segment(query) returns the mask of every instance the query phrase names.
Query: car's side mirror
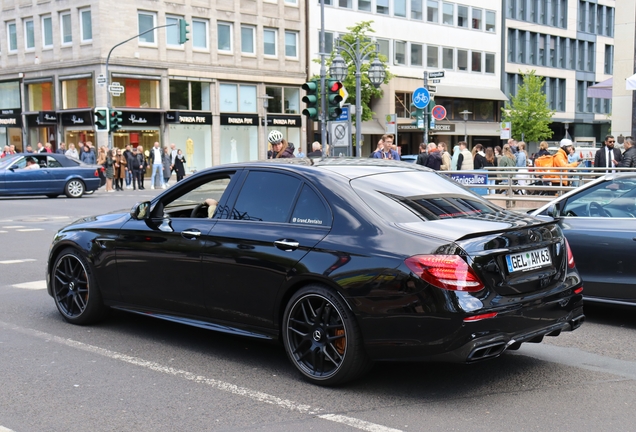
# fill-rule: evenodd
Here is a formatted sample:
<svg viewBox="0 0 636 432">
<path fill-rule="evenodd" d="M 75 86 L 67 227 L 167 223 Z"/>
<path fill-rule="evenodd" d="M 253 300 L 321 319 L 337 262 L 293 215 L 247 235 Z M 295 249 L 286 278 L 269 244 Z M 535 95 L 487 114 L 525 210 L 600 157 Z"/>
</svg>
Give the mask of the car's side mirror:
<svg viewBox="0 0 636 432">
<path fill-rule="evenodd" d="M 133 206 L 130 212 L 131 218 L 138 220 L 144 220 L 149 218 L 150 201 L 138 203 Z"/>
<path fill-rule="evenodd" d="M 548 207 L 545 213 L 554 219 L 559 219 L 560 217 L 560 210 L 558 205 L 553 203 L 548 206 Z"/>
</svg>

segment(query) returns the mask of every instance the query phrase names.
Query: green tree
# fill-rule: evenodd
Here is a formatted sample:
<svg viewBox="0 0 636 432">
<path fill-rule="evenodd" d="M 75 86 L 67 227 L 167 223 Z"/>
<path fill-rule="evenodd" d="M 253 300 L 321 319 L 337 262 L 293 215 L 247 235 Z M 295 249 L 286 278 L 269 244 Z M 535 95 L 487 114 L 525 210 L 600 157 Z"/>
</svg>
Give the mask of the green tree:
<svg viewBox="0 0 636 432">
<path fill-rule="evenodd" d="M 530 71 L 522 74 L 523 84 L 519 86 L 516 96 L 510 95 L 511 103 L 506 103 L 502 111 L 503 122 L 511 122 L 512 133 L 512 137 L 518 140 L 523 139 L 528 142 L 533 141 L 539 141 L 551 138 L 554 132 L 548 127 L 552 122 L 552 117 L 555 111 L 551 110 L 547 102 L 546 96 L 543 91 L 544 82 L 544 78 L 535 75 L 535 70 Z"/>
<path fill-rule="evenodd" d="M 367 121 L 372 119 L 373 113 L 370 107 L 371 98 L 382 98 L 383 92 L 380 88 L 376 88 L 370 81 L 368 77 L 368 72 L 371 62 L 377 57 L 383 64 L 386 75 L 383 83 L 387 84 L 393 76 L 388 70 L 386 56 L 376 53 L 375 49 L 375 45 L 370 43 L 365 52 L 369 53 L 369 60 L 363 63 L 360 68 L 361 74 L 361 99 L 360 104 L 362 108 L 362 121 Z M 352 44 L 359 40 L 363 44 L 371 42 L 371 38 L 367 35 L 375 32 L 371 26 L 374 21 L 362 21 L 351 27 L 347 27 L 348 33 L 339 37 L 345 41 Z M 345 103 L 356 104 L 355 98 L 356 80 L 355 76 L 356 68 L 354 61 L 345 51 L 341 51 L 341 55 L 345 61 L 348 71 L 347 76 L 342 82 L 348 93 L 348 97 Z M 337 53 L 334 41 L 334 50 L 326 60 L 326 66 L 328 70 L 331 65 L 333 60 Z M 315 62 L 320 63 L 320 59 L 316 59 Z M 319 79 L 319 75 L 312 78 Z"/>
</svg>

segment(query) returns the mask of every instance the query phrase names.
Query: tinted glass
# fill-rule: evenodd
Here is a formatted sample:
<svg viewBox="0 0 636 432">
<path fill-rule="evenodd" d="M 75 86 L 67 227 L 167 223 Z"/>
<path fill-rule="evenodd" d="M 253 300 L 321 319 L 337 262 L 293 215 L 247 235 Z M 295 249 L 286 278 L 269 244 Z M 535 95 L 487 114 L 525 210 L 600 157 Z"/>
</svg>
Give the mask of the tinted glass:
<svg viewBox="0 0 636 432">
<path fill-rule="evenodd" d="M 311 187 L 304 185 L 293 212 L 291 221 L 293 224 L 306 225 L 316 225 L 329 226 L 331 222 L 329 213 L 323 202 Z"/>
<path fill-rule="evenodd" d="M 251 171 L 243 185 L 231 215 L 232 219 L 272 222 L 288 222 L 292 207 L 301 183 L 298 179 L 285 174 L 272 172 Z"/>
<path fill-rule="evenodd" d="M 605 217 L 633 217 L 632 215 L 636 210 L 636 179 L 631 178 L 623 179 L 609 180 L 588 188 L 568 199 L 561 213 L 562 215 L 584 217 L 599 215 L 599 207 L 605 210 L 600 214 Z"/>
<path fill-rule="evenodd" d="M 59 161 L 52 157 L 48 156 L 47 159 L 49 169 L 50 168 L 58 168 L 62 167 L 62 165 Z M 72 165 L 78 165 L 77 163 L 73 163 Z"/>
</svg>

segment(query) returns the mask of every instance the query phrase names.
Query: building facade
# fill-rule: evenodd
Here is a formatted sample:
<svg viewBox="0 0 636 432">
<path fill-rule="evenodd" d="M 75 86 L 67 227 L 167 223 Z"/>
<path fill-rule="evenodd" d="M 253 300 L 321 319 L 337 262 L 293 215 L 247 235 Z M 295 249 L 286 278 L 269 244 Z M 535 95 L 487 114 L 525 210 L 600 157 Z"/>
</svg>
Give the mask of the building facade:
<svg viewBox="0 0 636 432">
<path fill-rule="evenodd" d="M 470 0 L 454 1 L 432 0 L 325 0 L 325 50 L 329 53 L 333 51 L 337 37 L 347 32 L 347 28 L 362 21 L 372 21 L 373 35 L 380 47 L 380 52 L 388 61 L 389 69 L 395 76 L 388 84 L 382 86 L 383 98 L 372 101 L 373 120 L 362 124 L 363 141 L 362 154 L 367 155 L 374 150 L 379 136 L 387 130 L 386 115 L 397 114 L 397 141 L 403 154 L 417 153 L 419 145 L 423 140 L 423 131 L 416 126 L 410 116 L 413 91 L 423 85 L 424 72 L 444 72 L 444 77 L 437 82 L 429 80 L 428 84 L 437 87 L 432 104 L 446 107 L 447 118 L 437 121 L 428 140 L 436 142 L 443 141 L 452 146 L 467 135 L 471 145 L 481 142 L 485 145 L 499 144 L 501 107 L 506 98 L 501 89 L 502 0 Z M 320 9 L 319 2 L 310 2 L 308 27 L 310 75 L 318 75 L 321 67 L 312 60 L 319 59 Z M 460 113 L 466 110 L 470 113 L 466 122 Z M 346 89 L 350 95 L 355 95 L 355 89 Z"/>
<path fill-rule="evenodd" d="M 620 1 L 616 3 L 615 47 L 614 70 L 612 92 L 612 104 L 613 108 L 611 117 L 612 123 L 611 131 L 622 144 L 621 136 L 636 136 L 636 96 L 635 91 L 626 89 L 626 79 L 636 74 L 636 2 L 624 2 Z"/>
<path fill-rule="evenodd" d="M 299 0 L 187 0 L 122 2 L 104 1 L 0 0 L 3 30 L 0 34 L 0 144 L 15 144 L 20 151 L 28 144 L 51 142 L 55 148 L 60 142 L 71 143 L 90 141 L 100 146 L 108 144 L 108 132 L 96 130 L 93 112 L 96 107 L 110 106 L 122 112 L 123 126 L 112 134 L 112 144 L 120 148 L 129 144 L 149 149 L 158 140 L 163 146 L 173 142 L 184 151 L 189 172 L 221 163 L 266 158 L 268 129 L 278 128 L 298 148 L 305 148 L 304 120 L 300 116 L 300 87 L 307 77 L 305 46 L 306 4 Z M 189 41 L 180 45 L 179 18 L 189 23 Z M 124 92 L 110 94 L 106 84 L 120 83 Z"/>
<path fill-rule="evenodd" d="M 515 95 L 518 87 L 522 82 L 522 73 L 535 69 L 537 75 L 545 78 L 544 91 L 550 106 L 555 112 L 552 127 L 554 134 L 551 140 L 558 141 L 567 135 L 581 142 L 601 142 L 610 129 L 610 115 L 612 111 L 612 97 L 588 97 L 588 89 L 594 85 L 612 78 L 614 59 L 614 22 L 616 17 L 614 0 L 504 0 L 506 17 L 505 70 L 502 87 L 506 95 Z"/>
</svg>

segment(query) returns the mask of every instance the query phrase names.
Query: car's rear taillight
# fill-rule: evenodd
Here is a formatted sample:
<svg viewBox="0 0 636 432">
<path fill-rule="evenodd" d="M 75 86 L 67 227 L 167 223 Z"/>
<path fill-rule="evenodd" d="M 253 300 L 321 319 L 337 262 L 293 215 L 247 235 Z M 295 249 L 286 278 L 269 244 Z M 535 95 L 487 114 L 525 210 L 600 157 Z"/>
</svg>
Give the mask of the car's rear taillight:
<svg viewBox="0 0 636 432">
<path fill-rule="evenodd" d="M 474 292 L 479 291 L 484 288 L 483 284 L 470 266 L 459 255 L 416 255 L 406 259 L 405 263 L 409 269 L 419 277 L 434 286 L 444 289 L 458 291 Z"/>
<path fill-rule="evenodd" d="M 568 268 L 572 269 L 575 267 L 575 263 L 573 255 L 567 239 L 565 239 L 565 243 L 567 252 L 567 262 Z"/>
<path fill-rule="evenodd" d="M 95 178 L 96 177 L 99 177 L 99 169 L 96 169 L 94 173 Z"/>
</svg>

